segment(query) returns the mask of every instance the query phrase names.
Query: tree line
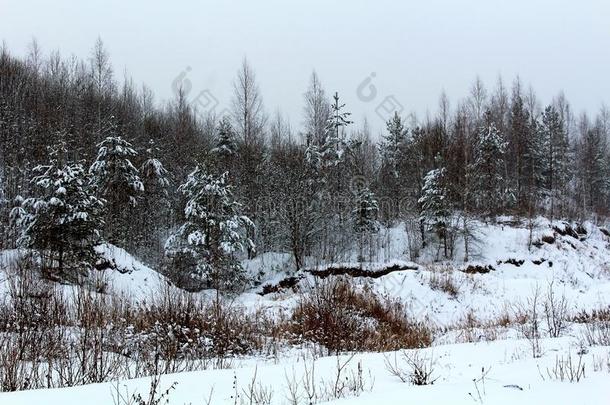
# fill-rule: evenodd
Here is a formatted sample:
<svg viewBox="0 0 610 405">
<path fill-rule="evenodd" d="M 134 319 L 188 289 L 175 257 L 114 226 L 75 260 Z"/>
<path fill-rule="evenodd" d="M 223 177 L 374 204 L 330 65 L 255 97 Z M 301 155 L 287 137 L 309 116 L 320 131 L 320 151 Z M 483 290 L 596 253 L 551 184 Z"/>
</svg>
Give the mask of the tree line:
<svg viewBox="0 0 610 405">
<path fill-rule="evenodd" d="M 254 70 L 245 59 L 237 72 L 230 112 L 225 116 L 199 112 L 188 102 L 184 89 L 179 88 L 174 100 L 159 106 L 148 87 L 137 88 L 128 76 L 118 85 L 103 41 L 97 40 L 88 59 L 64 58 L 57 51 L 45 56 L 34 41 L 26 58 L 16 58 L 4 45 L 0 50 L 0 216 L 3 226 L 1 247 L 29 246 L 42 252 L 50 269 L 84 269 L 95 264 L 94 246 L 102 240 L 121 246 L 172 275 L 179 282 L 194 289 L 209 286 L 231 289 L 246 282 L 238 259 L 270 251 L 290 252 L 298 269 L 306 265 L 307 258 L 331 262 L 357 247 L 359 260 L 370 258 L 379 241 L 375 237 L 382 226 L 405 223 L 412 253 L 429 243 L 437 243 L 440 257 L 452 258 L 456 238 L 462 237 L 468 257 L 469 219 L 477 217 L 492 221 L 499 215 L 529 217 L 544 215 L 552 219 L 589 219 L 608 215 L 610 158 L 607 142 L 610 126 L 610 111 L 603 107 L 595 117 L 575 114 L 563 93 L 544 106 L 531 88 L 525 88 L 517 77 L 509 89 L 500 78 L 494 88 L 488 90 L 478 78 L 465 98 L 452 107 L 443 93 L 436 113 L 421 120 L 394 114 L 379 137 L 373 135 L 367 123 L 354 124 L 338 93 L 327 93 L 315 71 L 303 96 L 303 116 L 297 131 L 281 114 L 267 115 Z"/>
</svg>

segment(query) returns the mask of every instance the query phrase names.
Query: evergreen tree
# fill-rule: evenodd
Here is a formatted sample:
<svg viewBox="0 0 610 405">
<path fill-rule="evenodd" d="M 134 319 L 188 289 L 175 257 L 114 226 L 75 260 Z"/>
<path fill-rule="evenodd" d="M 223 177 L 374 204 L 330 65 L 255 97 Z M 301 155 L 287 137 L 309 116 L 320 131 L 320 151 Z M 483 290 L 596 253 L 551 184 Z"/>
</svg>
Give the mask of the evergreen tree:
<svg viewBox="0 0 610 405">
<path fill-rule="evenodd" d="M 428 229 L 432 229 L 443 243 L 445 258 L 448 252 L 447 245 L 447 238 L 450 214 L 447 197 L 448 191 L 445 182 L 446 170 L 444 167 L 439 169 L 434 169 L 428 172 L 424 178 L 424 183 L 418 203 L 420 207 L 420 222 L 424 224 Z"/>
<path fill-rule="evenodd" d="M 402 149 L 406 140 L 407 132 L 400 116 L 395 112 L 394 117 L 385 124 L 389 135 L 384 136 L 382 141 L 379 147 L 382 159 L 382 163 L 393 177 L 396 178 L 400 175 L 398 170 L 402 153 Z"/>
<path fill-rule="evenodd" d="M 240 213 L 242 206 L 233 197 L 232 188 L 227 182 L 227 172 L 218 177 L 206 173 L 202 167 L 197 166 L 180 189 L 187 199 L 184 212 L 185 222 L 166 242 L 166 254 L 180 274 L 171 274 L 185 282 L 189 278 L 196 280 L 196 285 L 191 284 L 192 288 L 212 287 L 219 291 L 235 291 L 248 280 L 236 255 L 240 252 L 254 248 L 252 241 L 246 236 L 247 229 L 253 227 L 252 221 Z"/>
<path fill-rule="evenodd" d="M 379 170 L 379 174 L 380 186 L 379 191 L 383 199 L 394 201 L 399 201 L 407 192 L 405 173 L 410 171 L 406 164 L 407 160 L 407 151 L 408 147 L 407 138 L 407 132 L 400 116 L 396 112 L 393 117 L 386 123 L 387 133 L 383 138 L 378 147 L 381 159 Z M 382 214 L 383 220 L 388 220 L 394 216 L 395 212 L 390 211 L 393 207 L 386 205 Z"/>
<path fill-rule="evenodd" d="M 379 209 L 379 205 L 374 193 L 367 187 L 363 187 L 360 191 L 356 193 L 355 200 L 355 206 L 352 212 L 352 218 L 354 226 L 354 230 L 358 233 L 375 232 L 378 228 L 378 224 L 377 220 Z"/>
<path fill-rule="evenodd" d="M 76 280 L 77 272 L 85 275 L 95 261 L 95 245 L 99 242 L 102 223 L 101 214 L 105 203 L 96 197 L 90 185 L 90 176 L 80 163 L 62 163 L 62 159 L 57 158 L 58 153 L 52 153 L 53 158 L 49 165 L 35 167 L 36 176 L 31 181 L 40 190 L 41 196 L 26 199 L 20 208 L 14 209 L 13 216 L 18 221 L 22 231 L 19 243 L 26 247 L 38 250 L 43 258 L 43 266 L 50 274 L 56 271 L 56 276 Z"/>
<path fill-rule="evenodd" d="M 148 149 L 147 152 L 149 156 L 142 164 L 139 171 L 141 173 L 142 181 L 142 189 L 152 193 L 153 192 L 166 196 L 168 195 L 167 188 L 169 185 L 168 172 L 160 161 L 152 155 L 152 149 Z"/>
<path fill-rule="evenodd" d="M 474 152 L 474 161 L 471 170 L 475 175 L 473 182 L 475 185 L 475 206 L 486 215 L 492 216 L 498 213 L 504 204 L 504 198 L 509 196 L 505 188 L 504 169 L 504 157 L 507 144 L 492 122 L 487 128 L 484 128 L 480 131 Z"/>
<path fill-rule="evenodd" d="M 106 223 L 108 224 L 107 235 L 109 242 L 126 245 L 130 240 L 129 221 L 130 208 L 137 206 L 137 199 L 144 190 L 138 169 L 132 164 L 131 159 L 137 156 L 137 153 L 130 143 L 119 136 L 110 136 L 98 144 L 98 153 L 96 161 L 91 165 L 89 172 L 93 177 L 93 183 L 97 189 L 100 196 L 108 202 L 107 207 Z"/>
<path fill-rule="evenodd" d="M 370 191 L 368 187 L 363 187 L 355 193 L 355 206 L 352 212 L 352 220 L 355 231 L 358 237 L 359 251 L 359 260 L 360 262 L 364 261 L 363 249 L 365 240 L 373 233 L 377 231 L 379 225 L 377 220 L 379 211 L 379 205 L 377 199 L 374 194 Z"/>
<path fill-rule="evenodd" d="M 91 166 L 89 170 L 94 177 L 94 183 L 102 195 L 107 198 L 111 206 L 117 203 L 128 203 L 134 207 L 137 203 L 137 195 L 145 189 L 140 178 L 138 169 L 132 164 L 131 159 L 137 156 L 137 153 L 131 144 L 119 136 L 111 136 L 98 144 L 98 154 L 96 160 Z"/>
<path fill-rule="evenodd" d="M 564 131 L 564 125 L 557 110 L 552 106 L 547 106 L 542 115 L 539 130 L 543 141 L 544 175 L 545 183 L 545 187 L 548 192 L 550 200 L 550 214 L 551 220 L 555 216 L 556 206 L 558 201 L 565 197 L 564 193 L 569 179 L 569 145 L 567 136 Z"/>
<path fill-rule="evenodd" d="M 515 188 L 517 199 L 517 204 L 519 208 L 526 209 L 529 204 L 530 193 L 532 190 L 532 170 L 528 170 L 527 160 L 532 161 L 533 156 L 529 155 L 530 159 L 526 158 L 531 149 L 528 144 L 530 137 L 530 119 L 529 114 L 525 107 L 521 93 L 520 83 L 517 80 L 513 93 L 510 117 L 510 141 L 504 148 L 510 146 L 510 153 L 514 158 L 510 162 L 514 169 Z"/>
<path fill-rule="evenodd" d="M 223 160 L 229 159 L 237 155 L 238 149 L 236 139 L 236 135 L 234 131 L 229 118 L 227 117 L 223 117 L 218 125 L 216 139 L 216 146 L 210 151 L 216 156 Z"/>
<path fill-rule="evenodd" d="M 342 138 L 342 131 L 349 125 L 353 123 L 349 118 L 352 113 L 343 111 L 345 104 L 340 104 L 338 92 L 333 95 L 334 102 L 331 105 L 331 113 L 328 119 L 326 127 L 326 136 L 329 137 Z"/>
<path fill-rule="evenodd" d="M 331 112 L 326 125 L 326 137 L 324 142 L 319 149 L 319 160 L 323 168 L 331 168 L 337 166 L 343 161 L 347 144 L 345 140 L 344 132 L 346 127 L 353 122 L 348 119 L 351 113 L 343 111 L 345 104 L 340 104 L 338 92 L 333 97 L 334 103 L 331 104 Z"/>
</svg>

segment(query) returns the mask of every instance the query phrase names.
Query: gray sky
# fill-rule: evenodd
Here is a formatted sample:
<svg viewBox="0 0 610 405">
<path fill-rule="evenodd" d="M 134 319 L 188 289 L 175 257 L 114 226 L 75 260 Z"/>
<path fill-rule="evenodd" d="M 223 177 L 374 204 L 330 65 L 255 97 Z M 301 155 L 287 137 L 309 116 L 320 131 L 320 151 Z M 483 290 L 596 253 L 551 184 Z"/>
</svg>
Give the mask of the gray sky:
<svg viewBox="0 0 610 405">
<path fill-rule="evenodd" d="M 121 78 L 125 68 L 137 83 L 145 83 L 154 90 L 158 102 L 172 97 L 173 80 L 189 66 L 186 77 L 192 84 L 191 99 L 207 89 L 219 100 L 218 111 L 228 104 L 232 89 L 231 84 L 242 58 L 246 55 L 255 70 L 267 111 L 272 114 L 279 107 L 290 119 L 293 127 L 300 128 L 304 92 L 313 68 L 317 71 L 328 93 L 339 91 L 358 124 L 366 114 L 375 132 L 382 126 L 375 109 L 390 95 L 402 105 L 405 113 L 415 111 L 421 119 L 428 109 L 435 112 L 439 95 L 444 88 L 454 106 L 465 95 L 477 74 L 491 88 L 501 73 L 508 85 L 518 73 L 523 83 L 533 85 L 544 104 L 563 89 L 576 111 L 586 110 L 594 114 L 610 96 L 610 3 L 600 0 L 569 1 L 559 0 L 452 0 L 388 1 L 329 0 L 289 1 L 284 0 L 168 1 L 0 0 L 0 36 L 15 54 L 24 54 L 32 37 L 36 37 L 44 52 L 58 48 L 63 55 L 87 57 L 96 38 L 101 36 L 111 56 L 116 76 Z M 358 87 L 373 72 L 374 95 L 366 85 L 357 97 Z"/>
</svg>

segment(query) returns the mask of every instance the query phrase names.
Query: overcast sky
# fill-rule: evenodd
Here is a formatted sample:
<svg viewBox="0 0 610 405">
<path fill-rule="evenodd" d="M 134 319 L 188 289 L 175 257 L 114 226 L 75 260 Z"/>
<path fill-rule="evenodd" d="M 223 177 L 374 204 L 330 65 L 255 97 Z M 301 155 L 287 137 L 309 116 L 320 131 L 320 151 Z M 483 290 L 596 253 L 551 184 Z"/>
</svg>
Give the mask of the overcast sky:
<svg viewBox="0 0 610 405">
<path fill-rule="evenodd" d="M 172 84 L 182 71 L 193 86 L 189 96 L 195 100 L 205 89 L 218 99 L 218 112 L 230 101 L 231 84 L 242 57 L 247 56 L 257 75 L 267 111 L 271 114 L 278 108 L 288 115 L 294 127 L 300 127 L 304 91 L 313 68 L 317 71 L 328 93 L 338 91 L 359 123 L 366 114 L 375 130 L 382 126 L 377 113 L 398 104 L 422 117 L 428 110 L 435 111 L 440 91 L 446 91 L 453 105 L 465 95 L 477 74 L 491 88 L 500 73 L 509 83 L 517 73 L 525 84 L 531 83 L 544 104 L 563 89 L 575 109 L 596 112 L 604 101 L 610 101 L 610 3 L 602 0 L 526 0 L 366 1 L 349 0 L 269 1 L 238 0 L 216 1 L 136 1 L 0 0 L 0 37 L 15 54 L 25 54 L 29 42 L 35 37 L 45 52 L 58 48 L 64 55 L 87 57 L 96 38 L 100 35 L 111 56 L 116 76 L 122 77 L 124 69 L 139 83 L 145 83 L 154 90 L 158 102 L 172 97 Z M 372 79 L 358 88 L 373 73 Z"/>
</svg>

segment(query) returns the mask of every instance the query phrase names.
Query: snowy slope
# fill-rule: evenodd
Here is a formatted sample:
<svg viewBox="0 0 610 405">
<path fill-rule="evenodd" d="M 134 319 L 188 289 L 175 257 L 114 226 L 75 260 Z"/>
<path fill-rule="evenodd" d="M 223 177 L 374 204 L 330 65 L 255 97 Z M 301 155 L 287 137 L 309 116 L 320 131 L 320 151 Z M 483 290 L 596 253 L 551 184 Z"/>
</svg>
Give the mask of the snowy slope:
<svg viewBox="0 0 610 405">
<path fill-rule="evenodd" d="M 109 244 L 104 244 L 97 247 L 96 250 L 109 266 L 93 273 L 92 277 L 98 285 L 106 285 L 106 293 L 130 298 L 135 301 L 143 300 L 160 291 L 163 285 L 167 283 L 165 277 L 142 263 L 123 249 Z M 0 294 L 5 295 L 7 291 L 7 279 L 9 270 L 19 258 L 27 254 L 26 250 L 11 250 L 0 251 Z M 72 286 L 63 285 L 58 287 L 69 291 Z"/>
<path fill-rule="evenodd" d="M 456 240 L 455 261 L 436 261 L 436 247 L 431 245 L 421 252 L 416 264 L 417 270 L 397 271 L 378 278 L 355 278 L 353 282 L 370 285 L 378 292 L 393 297 L 399 297 L 406 302 L 417 316 L 428 318 L 440 326 L 446 326 L 459 320 L 471 312 L 481 319 L 494 318 L 526 300 L 538 288 L 542 296 L 546 293 L 551 283 L 556 294 L 565 296 L 569 303 L 571 311 L 575 313 L 583 309 L 606 307 L 610 304 L 610 238 L 602 233 L 599 227 L 589 223 L 584 226 L 588 232 L 579 239 L 572 236 L 558 234 L 552 226 L 563 229 L 564 224 L 557 222 L 552 225 L 546 219 L 538 218 L 532 232 L 531 240 L 539 243 L 544 236 L 554 236 L 554 242 L 530 244 L 530 229 L 526 224 L 516 226 L 476 223 L 478 242 L 471 249 L 471 261 L 463 263 L 462 240 Z M 387 261 L 361 264 L 353 262 L 316 265 L 315 270 L 325 270 L 331 267 L 361 267 L 374 272 L 393 265 L 415 265 L 409 259 L 407 238 L 403 225 L 381 231 L 391 235 L 387 245 L 381 248 L 394 252 L 395 256 Z M 431 278 L 447 276 L 459 292 L 454 296 L 431 286 Z M 470 265 L 489 266 L 495 269 L 486 274 L 467 274 L 461 271 Z M 266 297 L 271 304 L 283 299 L 291 299 L 290 295 L 283 294 L 276 296 Z M 272 281 L 279 279 L 277 273 Z"/>
<path fill-rule="evenodd" d="M 526 225 L 476 224 L 479 242 L 474 257 L 466 265 L 462 259 L 462 241 L 456 241 L 456 260 L 438 263 L 434 245 L 422 251 L 416 263 L 411 262 L 403 225 L 384 230 L 386 243 L 381 245 L 377 262 L 362 264 L 366 268 L 376 272 L 390 265 L 408 265 L 414 269 L 394 272 L 377 278 L 360 277 L 352 279 L 354 284 L 368 285 L 379 293 L 403 299 L 417 319 L 427 319 L 444 332 L 437 335 L 432 348 L 421 350 L 422 355 L 434 359 L 434 376 L 439 379 L 431 386 L 415 386 L 403 383 L 389 372 L 384 364 L 387 354 L 358 353 L 347 368 L 356 372 L 357 363 L 361 362 L 366 389 L 360 395 L 341 399 L 325 398 L 329 403 L 369 404 L 373 402 L 387 404 L 419 403 L 428 404 L 469 404 L 478 403 L 501 404 L 610 404 L 610 347 L 588 347 L 583 357 L 586 367 L 586 376 L 580 383 L 560 382 L 550 377 L 557 360 L 571 356 L 576 363 L 582 347 L 582 325 L 572 324 L 563 338 L 541 340 L 542 358 L 533 358 L 529 344 L 515 327 L 499 328 L 491 336 L 476 331 L 465 338 L 458 326 L 470 315 L 481 321 L 493 320 L 525 303 L 537 288 L 543 296 L 551 284 L 556 293 L 566 298 L 570 314 L 610 306 L 610 239 L 596 224 L 584 224 L 585 234 L 564 233 L 565 224 L 554 223 L 556 229 L 545 219 L 539 218 L 532 230 Z M 170 404 L 204 404 L 212 392 L 212 404 L 234 404 L 236 392 L 244 400 L 244 391 L 255 374 L 261 387 L 271 387 L 273 404 L 289 403 L 289 380 L 302 381 L 305 373 L 313 367 L 309 352 L 292 349 L 275 360 L 251 358 L 234 360 L 230 369 L 204 371 L 163 376 L 161 386 L 167 387 L 174 382 L 178 382 L 170 397 Z M 108 292 L 141 301 L 160 290 L 166 282 L 163 277 L 121 249 L 105 244 L 99 250 L 117 270 L 105 270 L 101 272 L 109 285 Z M 61 389 L 0 394 L 0 404 L 16 405 L 37 403 L 62 404 L 82 403 L 113 404 L 114 385 L 109 383 Z M 267 253 L 244 263 L 247 272 L 259 276 L 260 283 L 276 283 L 294 272 L 290 254 Z M 295 304 L 297 296 L 291 289 L 262 296 L 259 287 L 237 298 L 236 302 L 248 309 L 288 310 Z M 321 387 L 334 381 L 338 358 L 328 357 L 315 360 L 315 379 Z M 150 379 L 138 379 L 119 383 L 121 391 L 148 393 Z M 352 254 L 346 254 L 345 263 L 332 263 L 316 266 L 318 270 L 341 266 L 358 266 Z M 437 287 L 433 281 L 448 278 L 458 291 L 454 295 Z M 490 266 L 494 269 L 485 274 L 467 274 L 462 271 L 469 265 Z M 16 250 L 1 253 L 4 262 L 19 254 Z M 313 280 L 313 276 L 305 271 L 300 285 L 304 286 Z"/>
</svg>

